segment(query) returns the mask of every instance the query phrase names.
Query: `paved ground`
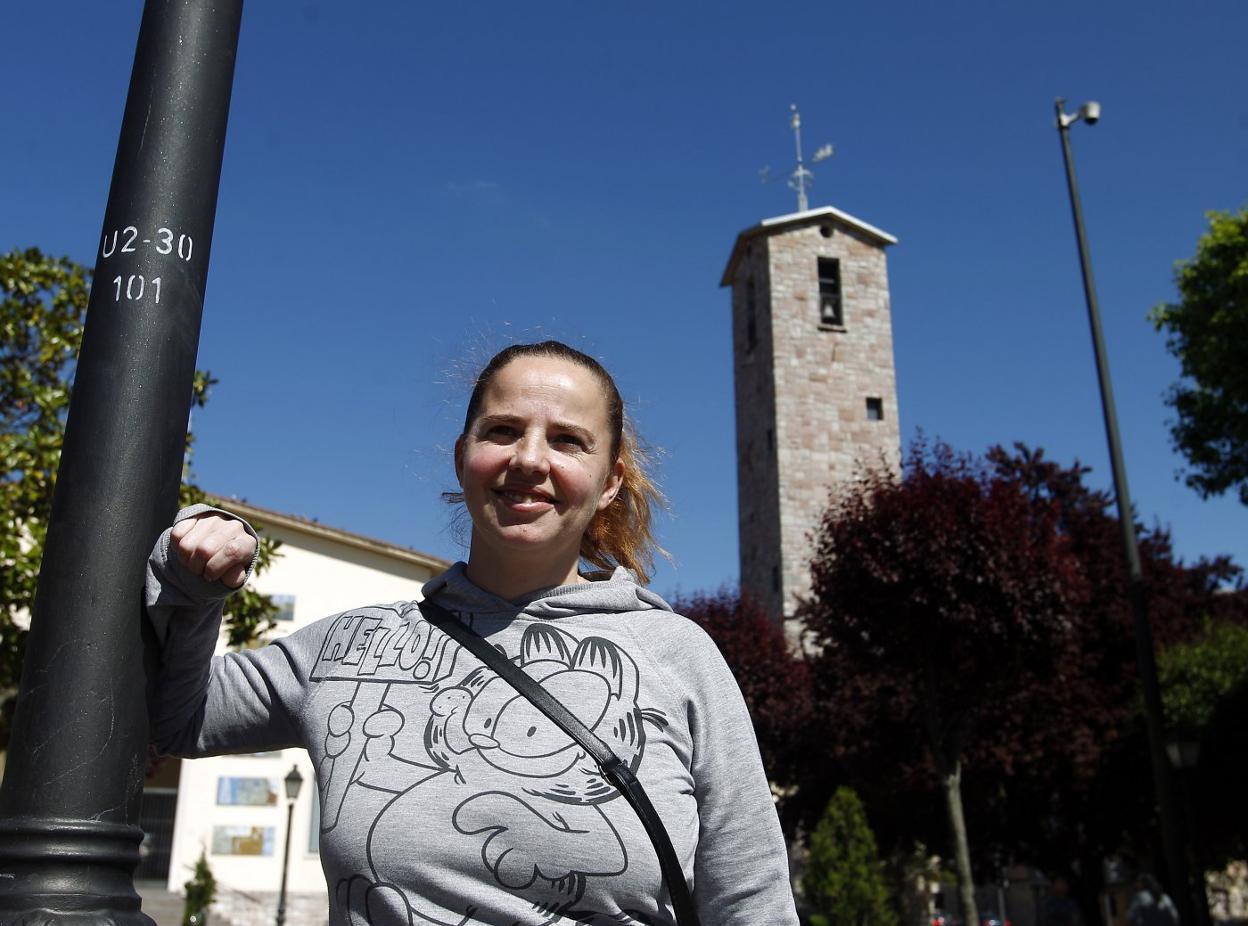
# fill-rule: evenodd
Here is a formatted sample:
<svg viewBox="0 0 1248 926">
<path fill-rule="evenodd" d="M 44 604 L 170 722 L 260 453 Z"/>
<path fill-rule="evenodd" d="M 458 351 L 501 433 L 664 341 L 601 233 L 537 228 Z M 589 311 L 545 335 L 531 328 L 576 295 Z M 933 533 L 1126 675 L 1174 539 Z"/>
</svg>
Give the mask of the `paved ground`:
<svg viewBox="0 0 1248 926">
<path fill-rule="evenodd" d="M 251 894 L 219 888 L 217 901 L 211 909 L 206 926 L 271 926 L 275 918 L 277 903 L 277 892 Z M 148 881 L 136 881 L 136 888 L 142 899 L 142 910 L 160 926 L 181 926 L 185 899 L 179 894 L 166 891 L 164 882 Z M 289 893 L 287 897 L 286 926 L 327 926 L 327 901 L 322 893 Z"/>
<path fill-rule="evenodd" d="M 164 882 L 138 881 L 135 888 L 143 899 L 142 910 L 154 920 L 158 926 L 181 926 L 184 900 L 180 895 L 165 890 Z"/>
</svg>

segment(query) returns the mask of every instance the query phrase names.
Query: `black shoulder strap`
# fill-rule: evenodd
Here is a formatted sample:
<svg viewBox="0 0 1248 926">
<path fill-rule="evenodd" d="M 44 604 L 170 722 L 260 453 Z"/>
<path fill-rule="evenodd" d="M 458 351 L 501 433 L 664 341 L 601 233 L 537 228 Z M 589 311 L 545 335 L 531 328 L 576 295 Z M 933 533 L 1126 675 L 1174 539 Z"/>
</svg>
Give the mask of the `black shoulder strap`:
<svg viewBox="0 0 1248 926">
<path fill-rule="evenodd" d="M 638 779 L 610 748 L 587 728 L 559 701 L 491 644 L 445 609 L 427 598 L 418 605 L 426 621 L 457 641 L 502 678 L 584 748 L 599 766 L 605 776 L 620 792 L 636 811 L 656 850 L 663 876 L 673 903 L 678 926 L 701 926 L 679 861 L 661 820 Z"/>
</svg>

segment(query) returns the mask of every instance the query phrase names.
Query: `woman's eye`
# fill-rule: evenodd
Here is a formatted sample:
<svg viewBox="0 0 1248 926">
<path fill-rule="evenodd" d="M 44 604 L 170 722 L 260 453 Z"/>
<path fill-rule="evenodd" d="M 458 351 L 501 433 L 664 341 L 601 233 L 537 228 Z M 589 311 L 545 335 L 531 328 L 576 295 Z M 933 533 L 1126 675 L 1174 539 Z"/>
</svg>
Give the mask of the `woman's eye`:
<svg viewBox="0 0 1248 926">
<path fill-rule="evenodd" d="M 513 427 L 506 425 L 494 425 L 489 427 L 486 433 L 488 437 L 503 439 L 510 439 L 518 436 L 518 431 Z"/>
<path fill-rule="evenodd" d="M 574 435 L 566 434 L 562 434 L 555 437 L 554 443 L 559 444 L 571 445 L 580 448 L 584 448 L 584 441 L 580 438 Z"/>
</svg>

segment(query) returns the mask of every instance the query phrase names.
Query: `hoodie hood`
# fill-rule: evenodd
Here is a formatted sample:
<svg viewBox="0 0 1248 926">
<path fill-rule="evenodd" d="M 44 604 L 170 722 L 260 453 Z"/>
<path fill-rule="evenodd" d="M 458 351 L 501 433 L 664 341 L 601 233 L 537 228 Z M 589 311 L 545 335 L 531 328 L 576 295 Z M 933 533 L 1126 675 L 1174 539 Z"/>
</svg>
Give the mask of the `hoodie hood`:
<svg viewBox="0 0 1248 926">
<path fill-rule="evenodd" d="M 637 583 L 632 573 L 623 567 L 618 567 L 611 573 L 595 573 L 590 576 L 592 581 L 538 590 L 514 601 L 509 601 L 478 587 L 467 578 L 465 562 L 457 562 L 450 569 L 426 583 L 421 591 L 424 598 L 436 598 L 438 604 L 453 612 L 481 617 L 490 616 L 508 619 L 520 616 L 548 620 L 591 614 L 620 613 L 656 610 L 673 611 L 660 596 Z"/>
</svg>

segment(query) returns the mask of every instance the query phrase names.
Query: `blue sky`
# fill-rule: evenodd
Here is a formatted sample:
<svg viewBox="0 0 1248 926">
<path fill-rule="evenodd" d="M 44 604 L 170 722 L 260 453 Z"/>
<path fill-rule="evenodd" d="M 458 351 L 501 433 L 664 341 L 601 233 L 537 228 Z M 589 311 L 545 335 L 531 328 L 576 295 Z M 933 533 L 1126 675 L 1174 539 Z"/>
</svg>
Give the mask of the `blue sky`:
<svg viewBox="0 0 1248 926">
<path fill-rule="evenodd" d="M 1077 458 L 1094 467 L 1091 482 L 1108 487 L 1110 476 L 1053 108 L 1055 95 L 1103 103 L 1101 124 L 1072 130 L 1133 496 L 1145 520 L 1169 525 L 1183 557 L 1228 553 L 1248 564 L 1248 510 L 1230 498 L 1205 502 L 1176 480 L 1162 395 L 1178 372 L 1145 313 L 1172 294 L 1172 262 L 1192 254 L 1208 210 L 1244 207 L 1248 143 L 1248 3 L 1221 2 L 940 3 L 322 4 L 254 1 L 245 9 L 199 358 L 222 381 L 196 420 L 195 474 L 205 488 L 452 558 L 461 555 L 439 493 L 453 484 L 449 455 L 474 367 L 509 340 L 557 336 L 600 356 L 615 374 L 645 437 L 661 451 L 660 477 L 673 504 L 661 537 L 676 559 L 655 577 L 659 592 L 711 588 L 736 579 L 736 498 L 728 294 L 717 283 L 737 232 L 796 206 L 783 183 L 759 184 L 758 169 L 791 170 L 788 104 L 800 104 L 807 150 L 833 141 L 837 155 L 817 167 L 811 205 L 833 205 L 899 237 L 889 261 L 902 435 L 921 429 L 969 452 L 1021 439 L 1065 463 Z M 6 10 L 0 169 L 0 250 L 28 246 L 94 263 L 142 4 L 46 2 Z"/>
</svg>

